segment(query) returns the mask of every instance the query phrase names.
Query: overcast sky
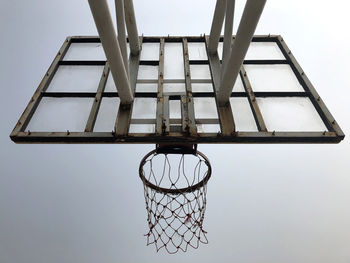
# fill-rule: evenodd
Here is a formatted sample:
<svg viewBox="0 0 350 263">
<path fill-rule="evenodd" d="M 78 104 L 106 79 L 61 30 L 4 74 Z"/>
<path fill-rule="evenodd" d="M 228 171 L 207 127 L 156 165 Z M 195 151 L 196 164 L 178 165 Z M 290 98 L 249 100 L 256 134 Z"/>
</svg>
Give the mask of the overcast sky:
<svg viewBox="0 0 350 263">
<path fill-rule="evenodd" d="M 25 263 L 160 262 L 237 262 L 243 263 L 272 262 L 350 263 L 350 173 L 349 162 L 350 146 L 347 139 L 337 145 L 200 145 L 199 149 L 210 158 L 213 168 L 213 175 L 208 184 L 208 203 L 204 225 L 208 233 L 209 245 L 202 245 L 199 249 L 171 256 L 163 252 L 156 253 L 154 247 L 146 247 L 144 235 L 147 231 L 146 210 L 144 206 L 143 188 L 137 174 L 139 161 L 145 153 L 152 149 L 154 145 L 15 145 L 9 138 L 10 133 L 66 36 L 73 35 L 96 35 L 97 32 L 86 0 L 34 1 L 0 0 L 0 33 L 1 37 L 0 88 L 2 93 L 0 107 L 0 263 Z M 281 34 L 346 134 L 350 132 L 349 109 L 349 57 L 348 11 L 350 7 L 349 1 L 297 0 L 268 0 L 256 34 Z M 174 1 L 134 0 L 139 32 L 148 35 L 198 35 L 209 32 L 215 0 L 180 0 Z M 237 0 L 237 11 L 235 29 L 245 1 Z M 109 1 L 113 11 L 113 2 Z"/>
</svg>

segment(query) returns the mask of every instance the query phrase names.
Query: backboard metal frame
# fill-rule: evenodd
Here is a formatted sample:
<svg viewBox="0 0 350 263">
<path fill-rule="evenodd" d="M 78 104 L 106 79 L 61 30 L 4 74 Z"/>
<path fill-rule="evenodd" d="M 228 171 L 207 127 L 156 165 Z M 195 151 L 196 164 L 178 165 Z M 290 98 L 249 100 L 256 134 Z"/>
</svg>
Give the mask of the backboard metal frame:
<svg viewBox="0 0 350 263">
<path fill-rule="evenodd" d="M 67 61 L 63 60 L 66 53 L 72 43 L 100 43 L 99 37 L 74 36 L 66 39 L 29 103 L 9 137 L 16 143 L 150 143 L 154 144 L 165 143 L 187 143 L 191 144 L 206 143 L 338 143 L 344 139 L 344 134 L 294 57 L 281 36 L 275 35 L 267 35 L 263 36 L 254 36 L 252 42 L 275 42 L 285 57 L 283 60 L 245 60 L 239 72 L 246 92 L 232 92 L 231 97 L 244 97 L 248 99 L 258 130 L 254 132 L 246 132 L 236 131 L 230 105 L 217 105 L 218 113 L 218 120 L 206 119 L 196 119 L 194 113 L 193 98 L 200 97 L 211 97 L 217 99 L 217 92 L 219 88 L 221 74 L 220 70 L 221 64 L 217 53 L 207 52 L 208 60 L 190 60 L 188 55 L 187 42 L 204 42 L 208 51 L 209 40 L 207 36 L 187 37 L 140 37 L 140 47 L 144 43 L 155 42 L 160 43 L 159 60 L 140 60 L 140 54 L 130 54 L 129 61 L 130 85 L 135 97 L 157 98 L 157 114 L 155 119 L 131 119 L 132 107 L 126 107 L 120 106 L 114 130 L 109 132 L 93 132 L 94 126 L 101 102 L 103 97 L 118 97 L 118 93 L 104 91 L 110 69 L 107 61 L 86 60 L 82 61 Z M 256 99 L 260 97 L 308 97 L 328 130 L 317 132 L 283 132 L 267 130 Z M 25 131 L 40 102 L 43 97 L 51 97 L 62 98 L 66 97 L 89 98 L 95 98 L 86 125 L 85 131 L 79 132 L 62 131 L 54 132 L 45 132 Z M 253 92 L 252 88 L 245 70 L 245 65 L 275 65 L 278 64 L 289 64 L 304 90 L 303 92 Z M 62 65 L 103 65 L 104 69 L 96 92 L 48 92 L 47 89 L 57 70 Z M 186 92 L 181 95 L 177 94 L 164 96 L 163 92 L 164 54 L 164 46 L 165 42 L 178 42 L 183 43 Z M 135 92 L 137 82 L 142 81 L 137 79 L 139 65 L 154 65 L 159 67 L 158 74 L 158 92 Z M 211 74 L 211 82 L 216 92 L 192 92 L 191 85 L 195 81 L 191 79 L 190 65 L 209 65 Z M 181 100 L 182 118 L 176 121 L 181 124 L 182 130 L 172 130 L 170 126 L 168 100 Z M 155 133 L 129 133 L 129 127 L 131 123 L 137 124 L 150 123 L 155 125 Z M 197 133 L 196 124 L 216 124 L 220 124 L 221 133 Z"/>
</svg>

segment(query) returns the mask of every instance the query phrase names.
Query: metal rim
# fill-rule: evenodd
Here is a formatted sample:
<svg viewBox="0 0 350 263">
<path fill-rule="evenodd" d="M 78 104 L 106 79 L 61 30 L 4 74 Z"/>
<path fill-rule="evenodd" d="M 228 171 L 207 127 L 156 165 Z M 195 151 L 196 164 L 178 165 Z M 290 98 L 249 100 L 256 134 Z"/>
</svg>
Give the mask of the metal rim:
<svg viewBox="0 0 350 263">
<path fill-rule="evenodd" d="M 182 188 L 178 189 L 172 189 L 160 187 L 155 185 L 146 179 L 146 178 L 143 173 L 143 169 L 144 165 L 146 162 L 147 158 L 153 155 L 155 156 L 161 154 L 165 154 L 163 153 L 157 153 L 156 149 L 150 152 L 144 156 L 140 163 L 139 170 L 139 175 L 144 184 L 145 185 L 150 188 L 158 192 L 172 194 L 179 194 L 192 192 L 204 186 L 208 181 L 211 176 L 212 171 L 211 166 L 211 165 L 208 158 L 201 152 L 197 150 L 196 151 L 196 156 L 198 155 L 204 159 L 204 161 L 208 168 L 208 171 L 206 172 L 206 176 L 198 183 L 189 187 Z"/>
</svg>

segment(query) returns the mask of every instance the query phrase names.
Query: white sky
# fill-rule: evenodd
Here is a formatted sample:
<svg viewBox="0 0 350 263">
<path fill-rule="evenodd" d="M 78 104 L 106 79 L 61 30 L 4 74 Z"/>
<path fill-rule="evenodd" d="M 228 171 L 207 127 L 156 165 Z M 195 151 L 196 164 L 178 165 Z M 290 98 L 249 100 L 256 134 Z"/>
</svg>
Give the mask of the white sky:
<svg viewBox="0 0 350 263">
<path fill-rule="evenodd" d="M 118 262 L 179 262 L 283 262 L 346 263 L 350 261 L 350 174 L 349 161 L 350 147 L 347 138 L 339 145 L 200 145 L 200 150 L 208 156 L 213 166 L 213 175 L 208 185 L 208 203 L 204 226 L 208 232 L 209 244 L 188 252 L 170 256 L 163 252 L 156 253 L 154 247 L 146 247 L 143 234 L 147 232 L 146 215 L 142 185 L 138 177 L 138 164 L 143 155 L 152 149 L 153 145 L 18 145 L 10 141 L 9 134 L 67 35 L 97 35 L 87 1 L 1 0 L 0 5 L 1 60 L 0 65 L 1 96 L 0 163 L 0 262 L 12 263 L 63 262 L 67 263 Z M 350 133 L 349 108 L 349 66 L 348 1 L 298 0 L 268 0 L 256 34 L 281 34 L 346 134 Z M 148 35 L 196 35 L 209 32 L 215 0 L 180 0 L 174 1 L 134 0 L 139 32 Z M 237 21 L 245 1 L 237 0 Z"/>
</svg>

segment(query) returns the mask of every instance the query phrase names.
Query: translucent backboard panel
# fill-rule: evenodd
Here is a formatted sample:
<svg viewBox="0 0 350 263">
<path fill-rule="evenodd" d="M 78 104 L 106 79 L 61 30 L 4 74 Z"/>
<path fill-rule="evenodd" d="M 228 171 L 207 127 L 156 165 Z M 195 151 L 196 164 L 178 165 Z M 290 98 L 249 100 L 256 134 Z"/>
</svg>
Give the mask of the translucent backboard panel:
<svg viewBox="0 0 350 263">
<path fill-rule="evenodd" d="M 214 98 L 194 98 L 194 107 L 195 115 L 196 119 L 205 119 L 212 118 L 217 119 L 218 117 L 217 108 L 216 103 Z"/>
<path fill-rule="evenodd" d="M 234 119 L 235 121 L 236 130 L 239 131 L 258 131 L 255 121 L 249 102 L 247 98 L 238 98 L 234 97 L 236 98 L 230 98 L 230 102 Z"/>
<path fill-rule="evenodd" d="M 64 55 L 64 60 L 106 60 L 106 57 L 101 43 L 72 43 L 69 48 L 65 56 Z"/>
<path fill-rule="evenodd" d="M 69 131 L 73 132 L 78 131 L 84 131 L 89 115 L 93 101 L 93 98 L 57 98 L 43 97 L 35 113 L 31 119 L 26 129 L 28 131 L 52 131 Z"/>
<path fill-rule="evenodd" d="M 206 60 L 208 59 L 206 49 L 205 43 L 195 42 L 189 42 L 188 45 L 189 59 L 192 60 Z"/>
<path fill-rule="evenodd" d="M 157 99 L 153 98 L 135 98 L 132 113 L 132 118 L 139 119 L 156 119 L 156 115 Z"/>
<path fill-rule="evenodd" d="M 141 55 L 140 59 L 143 60 L 159 60 L 159 52 L 160 44 L 158 43 L 144 43 L 142 46 Z"/>
<path fill-rule="evenodd" d="M 301 85 L 289 65 L 281 64 L 283 65 L 246 65 L 245 68 L 252 87 L 253 91 L 278 91 L 282 92 L 287 91 L 305 91 Z"/>
<path fill-rule="evenodd" d="M 157 80 L 158 78 L 158 66 L 151 66 L 141 65 L 139 66 L 138 75 L 137 79 L 144 79 L 151 80 L 149 79 Z"/>
<path fill-rule="evenodd" d="M 191 79 L 211 79 L 211 75 L 209 65 L 190 65 Z"/>
<path fill-rule="evenodd" d="M 106 60 L 106 57 L 101 43 L 97 42 L 95 43 L 71 43 L 69 48 L 68 49 L 66 54 L 63 59 L 63 60 L 68 61 L 89 61 L 93 60 L 98 61 Z M 127 43 L 127 55 L 129 56 L 130 52 L 129 43 Z"/>
<path fill-rule="evenodd" d="M 70 66 L 62 65 L 58 67 L 57 71 L 50 84 L 47 91 L 54 92 L 96 92 L 100 81 L 103 70 L 103 66 Z"/>
<path fill-rule="evenodd" d="M 196 125 L 198 133 L 214 133 L 216 134 L 220 132 L 221 131 L 220 129 L 220 125 L 218 124 L 198 124 Z"/>
<path fill-rule="evenodd" d="M 257 101 L 259 106 L 266 125 L 269 131 L 302 131 L 306 130 L 311 131 L 323 131 L 327 130 L 324 124 L 319 115 L 312 104 L 309 98 L 297 98 L 288 97 L 284 98 L 258 98 Z"/>
<path fill-rule="evenodd" d="M 157 92 L 158 88 L 158 84 L 154 83 L 137 83 L 136 86 L 136 92 Z"/>
<path fill-rule="evenodd" d="M 285 60 L 285 58 L 283 54 L 278 46 L 276 42 L 251 42 L 251 43 L 248 49 L 245 59 L 248 60 Z M 220 59 L 222 59 L 223 46 L 223 42 L 219 42 L 218 49 L 218 54 Z"/>
<path fill-rule="evenodd" d="M 164 142 L 193 143 L 336 143 L 343 139 L 344 135 L 333 117 L 280 36 L 262 36 L 254 37 L 229 99 L 229 103 L 218 105 L 216 96 L 220 93 L 221 65 L 217 54 L 206 54 L 206 37 L 151 37 L 143 36 L 141 43 L 141 52 L 129 61 L 129 71 L 130 84 L 134 99 L 130 105 L 121 105 L 118 90 L 125 88 L 114 84 L 109 63 L 104 58 L 99 38 L 95 37 L 71 37 L 65 41 L 13 131 L 11 137 L 15 142 L 94 143 L 160 143 Z M 185 55 L 183 50 L 188 50 Z"/>
<path fill-rule="evenodd" d="M 269 60 L 285 60 L 285 58 L 283 54 L 278 46 L 275 42 L 252 42 L 249 47 L 248 51 L 245 58 L 247 60 L 258 60 L 262 59 Z"/>
<path fill-rule="evenodd" d="M 172 119 L 181 119 L 181 101 L 179 100 L 169 100 L 169 118 Z"/>
<path fill-rule="evenodd" d="M 117 89 L 114 82 L 113 77 L 111 73 L 109 73 L 108 76 L 107 81 L 105 87 L 105 91 L 108 92 L 117 92 Z"/>
<path fill-rule="evenodd" d="M 192 92 L 213 92 L 213 85 L 210 83 L 193 83 L 192 86 Z"/>
<path fill-rule="evenodd" d="M 184 93 L 186 91 L 186 87 L 184 83 L 164 83 L 163 86 L 163 92 L 167 93 L 170 92 Z"/>
<path fill-rule="evenodd" d="M 99 109 L 94 128 L 94 131 L 97 132 L 113 131 L 115 128 L 114 128 L 118 111 L 120 102 L 120 99 L 117 97 L 110 98 L 106 97 L 102 99 L 101 104 Z"/>
<path fill-rule="evenodd" d="M 166 42 L 164 48 L 164 79 L 185 79 L 184 72 L 183 48 L 182 43 L 170 43 Z"/>
<path fill-rule="evenodd" d="M 240 76 L 238 76 L 235 83 L 233 90 L 233 92 L 245 92 L 244 86 L 242 80 Z"/>
<path fill-rule="evenodd" d="M 155 125 L 153 124 L 131 124 L 130 127 L 129 132 L 132 133 L 139 133 L 141 134 L 146 133 L 146 134 L 150 133 L 155 133 Z"/>
</svg>

